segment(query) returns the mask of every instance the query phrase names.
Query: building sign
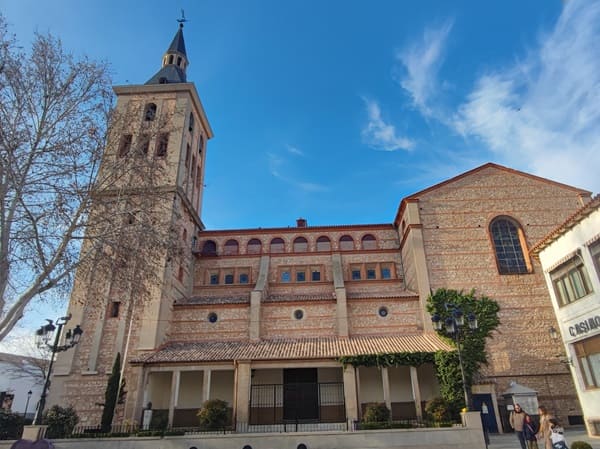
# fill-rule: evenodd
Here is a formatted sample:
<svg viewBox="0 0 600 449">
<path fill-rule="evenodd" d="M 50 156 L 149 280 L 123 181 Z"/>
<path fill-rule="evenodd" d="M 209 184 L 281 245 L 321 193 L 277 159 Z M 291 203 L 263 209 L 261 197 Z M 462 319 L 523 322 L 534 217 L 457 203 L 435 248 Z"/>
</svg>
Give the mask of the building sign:
<svg viewBox="0 0 600 449">
<path fill-rule="evenodd" d="M 597 316 L 590 317 L 583 321 L 577 323 L 573 325 L 568 327 L 569 334 L 573 337 L 583 334 L 585 334 L 591 331 L 596 329 L 600 329 L 600 315 L 595 315 Z"/>
</svg>

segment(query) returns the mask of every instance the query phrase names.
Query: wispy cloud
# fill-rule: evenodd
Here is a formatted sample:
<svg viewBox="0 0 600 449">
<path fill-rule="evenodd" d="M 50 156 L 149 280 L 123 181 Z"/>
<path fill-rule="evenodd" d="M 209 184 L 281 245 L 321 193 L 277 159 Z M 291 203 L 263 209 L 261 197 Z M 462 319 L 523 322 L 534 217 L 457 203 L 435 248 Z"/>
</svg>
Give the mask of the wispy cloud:
<svg viewBox="0 0 600 449">
<path fill-rule="evenodd" d="M 584 187 L 600 190 L 600 177 L 597 172 L 600 165 L 600 61 L 597 50 L 600 46 L 600 1 L 573 1 L 567 2 L 554 29 L 542 36 L 535 51 L 530 52 L 523 61 L 481 77 L 468 97 L 456 113 L 454 124 L 455 129 L 465 136 L 474 136 L 509 163 L 527 168 L 543 176 Z"/>
<path fill-rule="evenodd" d="M 289 153 L 297 156 L 301 156 L 301 157 L 305 156 L 304 152 L 295 146 L 291 145 L 287 144 L 289 145 L 286 145 L 286 148 Z"/>
<path fill-rule="evenodd" d="M 287 174 L 286 165 L 286 160 L 274 153 L 267 153 L 270 174 L 274 177 L 298 189 L 308 192 L 318 192 L 329 191 L 328 187 L 321 184 L 300 180 L 295 179 Z"/>
<path fill-rule="evenodd" d="M 409 150 L 414 148 L 415 144 L 412 140 L 402 136 L 398 136 L 396 130 L 395 126 L 385 122 L 382 117 L 381 110 L 378 103 L 375 101 L 363 98 L 366 108 L 368 120 L 362 131 L 362 135 L 363 141 L 373 149 L 384 151 L 394 151 L 402 149 Z"/>
<path fill-rule="evenodd" d="M 413 105 L 425 116 L 432 116 L 433 110 L 430 105 L 430 100 L 439 90 L 438 72 L 444 59 L 444 53 L 446 42 L 453 25 L 453 21 L 449 20 L 438 27 L 425 29 L 422 39 L 397 52 L 396 57 L 403 67 L 396 75 L 397 80 L 401 87 L 407 91 L 411 97 Z"/>
</svg>

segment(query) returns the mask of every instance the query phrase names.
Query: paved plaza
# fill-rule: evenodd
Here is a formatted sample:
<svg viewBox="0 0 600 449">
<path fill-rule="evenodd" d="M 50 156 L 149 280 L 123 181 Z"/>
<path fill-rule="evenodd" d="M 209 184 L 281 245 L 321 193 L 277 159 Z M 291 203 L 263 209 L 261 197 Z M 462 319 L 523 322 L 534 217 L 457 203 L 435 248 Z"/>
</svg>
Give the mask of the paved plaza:
<svg viewBox="0 0 600 449">
<path fill-rule="evenodd" d="M 516 436 L 514 433 L 508 433 L 506 434 L 494 434 L 490 436 L 490 443 L 487 449 L 520 449 L 520 446 Z M 600 438 L 593 438 L 588 436 L 584 427 L 572 427 L 565 430 L 565 434 L 568 444 L 569 444 L 575 441 L 584 441 L 589 443 L 593 449 L 600 449 Z M 540 449 L 544 449 L 540 445 Z"/>
</svg>

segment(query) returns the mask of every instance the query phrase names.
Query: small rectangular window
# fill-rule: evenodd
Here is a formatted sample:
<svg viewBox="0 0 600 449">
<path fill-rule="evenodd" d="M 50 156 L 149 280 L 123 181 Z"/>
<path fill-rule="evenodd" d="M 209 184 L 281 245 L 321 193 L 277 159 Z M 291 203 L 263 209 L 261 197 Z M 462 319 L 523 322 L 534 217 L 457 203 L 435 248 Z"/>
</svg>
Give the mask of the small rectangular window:
<svg viewBox="0 0 600 449">
<path fill-rule="evenodd" d="M 119 157 L 123 157 L 130 151 L 132 142 L 132 134 L 125 134 L 121 136 L 121 138 L 119 148 Z"/>
<path fill-rule="evenodd" d="M 156 156 L 159 157 L 164 157 L 167 155 L 167 151 L 169 138 L 169 133 L 160 133 L 157 140 Z"/>
<path fill-rule="evenodd" d="M 376 270 L 373 268 L 367 268 L 366 272 L 367 278 L 367 279 L 371 280 L 376 279 Z"/>
<path fill-rule="evenodd" d="M 320 271 L 314 270 L 313 270 L 311 274 L 311 278 L 313 282 L 317 282 L 321 280 L 321 275 Z"/>
<path fill-rule="evenodd" d="M 241 273 L 239 276 L 239 283 L 242 284 L 248 284 L 249 282 L 249 277 L 247 273 Z"/>
<path fill-rule="evenodd" d="M 213 285 L 218 285 L 219 283 L 219 278 L 218 274 L 211 274 L 210 277 L 210 284 Z"/>
<path fill-rule="evenodd" d="M 305 282 L 306 280 L 306 273 L 303 271 L 297 271 L 296 274 L 296 281 L 299 282 Z"/>
<path fill-rule="evenodd" d="M 120 302 L 118 301 L 113 301 L 112 303 L 111 301 L 109 312 L 109 317 L 114 318 L 119 316 L 120 306 Z"/>
<path fill-rule="evenodd" d="M 290 273 L 289 271 L 282 271 L 281 274 L 281 282 L 290 282 L 291 278 Z"/>
<path fill-rule="evenodd" d="M 233 284 L 234 282 L 234 275 L 230 273 L 229 273 L 225 275 L 225 284 Z"/>
<path fill-rule="evenodd" d="M 381 275 L 382 279 L 391 279 L 391 269 L 388 267 L 382 267 L 381 271 Z"/>
<path fill-rule="evenodd" d="M 185 163 L 185 167 L 189 167 L 190 157 L 190 153 L 191 151 L 189 143 L 188 142 L 186 149 Z"/>
<path fill-rule="evenodd" d="M 360 280 L 361 278 L 361 270 L 359 269 L 352 269 L 351 274 L 352 281 L 353 280 Z"/>
</svg>

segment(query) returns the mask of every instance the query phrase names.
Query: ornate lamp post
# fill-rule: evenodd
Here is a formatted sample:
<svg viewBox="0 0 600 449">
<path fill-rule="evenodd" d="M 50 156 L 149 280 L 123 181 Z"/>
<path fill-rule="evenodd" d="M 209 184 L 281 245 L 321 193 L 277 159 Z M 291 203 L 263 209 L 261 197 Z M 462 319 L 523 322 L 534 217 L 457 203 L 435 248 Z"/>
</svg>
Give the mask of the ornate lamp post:
<svg viewBox="0 0 600 449">
<path fill-rule="evenodd" d="M 60 338 L 64 325 L 71 319 L 70 315 L 58 318 L 55 323 L 47 318 L 48 324 L 41 326 L 36 332 L 36 342 L 38 347 L 47 346 L 51 351 L 51 357 L 42 392 L 33 423 L 35 425 L 40 425 L 46 401 L 47 391 L 50 385 L 51 374 L 55 356 L 57 352 L 65 351 L 75 346 L 80 340 L 83 331 L 79 325 L 76 325 L 74 329 L 69 329 L 65 336 L 65 345 L 59 345 Z M 54 340 L 52 344 L 49 343 L 54 335 Z"/>
<path fill-rule="evenodd" d="M 461 335 L 464 331 L 465 319 L 464 314 L 459 307 L 452 303 L 447 303 L 443 305 L 450 315 L 443 320 L 441 316 L 436 312 L 432 317 L 432 321 L 435 329 L 439 331 L 444 331 L 454 339 L 456 344 L 459 360 L 459 365 L 461 374 L 465 404 L 467 408 L 471 408 L 470 397 L 467 387 L 465 374 L 462 360 L 461 345 Z M 468 329 L 474 330 L 478 328 L 477 318 L 474 313 L 468 313 L 467 318 Z"/>
</svg>

